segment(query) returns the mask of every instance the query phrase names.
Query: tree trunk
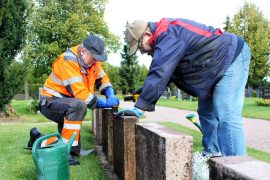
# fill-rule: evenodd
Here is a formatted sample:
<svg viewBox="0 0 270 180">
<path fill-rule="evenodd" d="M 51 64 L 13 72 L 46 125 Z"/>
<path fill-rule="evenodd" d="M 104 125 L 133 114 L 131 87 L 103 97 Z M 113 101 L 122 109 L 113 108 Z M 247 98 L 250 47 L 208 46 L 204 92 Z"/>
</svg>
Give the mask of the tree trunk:
<svg viewBox="0 0 270 180">
<path fill-rule="evenodd" d="M 29 98 L 29 83 L 26 81 L 24 84 L 24 90 L 25 96 L 25 100 L 28 100 Z"/>
</svg>

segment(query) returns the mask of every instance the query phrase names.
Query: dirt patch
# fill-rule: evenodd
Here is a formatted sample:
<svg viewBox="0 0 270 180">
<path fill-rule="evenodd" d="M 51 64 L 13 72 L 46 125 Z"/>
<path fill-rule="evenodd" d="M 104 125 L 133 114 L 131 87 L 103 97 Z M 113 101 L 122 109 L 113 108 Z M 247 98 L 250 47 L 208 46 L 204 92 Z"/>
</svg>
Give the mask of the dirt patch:
<svg viewBox="0 0 270 180">
<path fill-rule="evenodd" d="M 10 116 L 0 115 L 0 123 L 4 123 L 15 122 L 19 122 L 20 120 L 20 118 L 16 116 Z"/>
</svg>

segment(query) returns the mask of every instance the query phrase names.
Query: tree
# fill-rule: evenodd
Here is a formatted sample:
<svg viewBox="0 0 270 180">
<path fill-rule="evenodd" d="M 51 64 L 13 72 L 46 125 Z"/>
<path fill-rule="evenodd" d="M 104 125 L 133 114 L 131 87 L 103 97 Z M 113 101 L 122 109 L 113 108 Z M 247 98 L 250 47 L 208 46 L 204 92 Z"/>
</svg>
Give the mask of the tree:
<svg viewBox="0 0 270 180">
<path fill-rule="evenodd" d="M 119 71 L 120 81 L 119 86 L 120 86 L 122 90 L 122 94 L 126 94 L 126 93 L 134 91 L 139 85 L 140 79 L 140 74 L 139 76 L 140 71 L 140 67 L 137 60 L 137 56 L 135 55 L 130 56 L 128 53 L 129 51 L 129 47 L 128 45 L 124 45 L 123 48 L 123 50 L 121 54 L 122 59 L 121 64 Z"/>
<path fill-rule="evenodd" d="M 250 48 L 251 52 L 251 61 L 250 66 L 248 83 L 250 86 L 257 87 L 266 84 L 266 79 L 270 74 L 270 65 L 269 61 L 270 55 L 270 22 L 264 17 L 262 13 L 254 4 L 250 3 L 250 4 L 246 2 L 242 8 L 239 11 L 233 18 L 230 24 L 231 25 L 227 27 L 229 32 L 231 32 L 241 36 L 248 44 Z"/>
<path fill-rule="evenodd" d="M 144 81 L 147 75 L 149 70 L 148 69 L 145 65 L 141 65 L 143 66 L 140 66 L 140 72 L 139 76 L 140 76 L 139 80 L 139 84 L 137 85 L 142 86 L 144 83 Z"/>
<path fill-rule="evenodd" d="M 225 31 L 228 31 L 229 28 L 231 28 L 231 21 L 229 16 L 226 16 L 226 20 L 223 24 L 226 26 L 222 29 Z"/>
<path fill-rule="evenodd" d="M 19 0 L 21 1 L 13 0 L 0 1 L 0 27 L 1 31 L 0 36 L 0 93 L 0 112 L 4 110 L 5 106 L 10 102 L 19 89 L 18 87 L 22 86 L 23 84 L 24 73 L 25 71 L 21 63 L 15 62 L 15 57 L 22 47 L 24 41 L 25 29 L 25 23 L 28 13 L 28 4 L 26 0 Z"/>
<path fill-rule="evenodd" d="M 109 77 L 110 79 L 110 81 L 114 89 L 115 90 L 119 90 L 122 88 L 119 85 L 120 78 L 119 75 L 119 67 L 111 65 L 110 63 L 104 62 L 103 64 L 102 62 L 102 67 L 103 69 Z"/>
<path fill-rule="evenodd" d="M 87 33 L 99 35 L 103 39 L 105 40 L 106 50 L 107 53 L 116 51 L 120 47 L 119 38 L 109 32 L 108 27 L 104 20 L 104 12 L 107 1 L 103 0 L 88 1 L 82 0 L 33 0 L 33 9 L 28 24 L 27 41 L 27 45 L 24 49 L 24 60 L 32 64 L 32 75 L 29 80 L 31 84 L 42 84 L 48 76 L 51 70 L 51 65 L 55 58 L 65 51 L 67 47 L 78 45 L 87 35 Z"/>
</svg>

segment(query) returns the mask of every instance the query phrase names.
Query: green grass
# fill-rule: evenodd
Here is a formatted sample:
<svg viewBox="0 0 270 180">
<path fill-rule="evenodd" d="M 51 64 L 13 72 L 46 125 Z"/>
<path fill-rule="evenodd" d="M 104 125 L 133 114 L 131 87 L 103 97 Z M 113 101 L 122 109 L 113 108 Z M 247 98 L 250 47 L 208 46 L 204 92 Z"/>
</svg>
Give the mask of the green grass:
<svg viewBox="0 0 270 180">
<path fill-rule="evenodd" d="M 202 151 L 202 147 L 201 142 L 202 135 L 201 133 L 197 131 L 186 127 L 175 123 L 167 122 L 160 122 L 158 123 L 166 127 L 173 129 L 177 131 L 179 131 L 192 136 L 193 138 L 193 152 L 200 151 L 198 152 Z M 270 154 L 265 152 L 248 147 L 247 148 L 247 155 L 259 160 L 261 160 L 270 163 Z"/>
<path fill-rule="evenodd" d="M 54 123 L 46 124 L 48 123 L 12 123 L 10 124 L 0 125 L 1 138 L 0 139 L 1 148 L 0 165 L 0 175 L 1 179 L 36 179 L 35 170 L 35 166 L 33 161 L 31 151 L 23 149 L 27 142 L 29 138 L 29 131 L 31 127 L 37 127 L 42 133 L 46 134 L 54 132 L 57 132 L 56 124 Z M 87 156 L 78 158 L 81 164 L 80 166 L 71 166 L 70 169 L 71 175 L 71 179 L 107 179 L 102 169 L 100 162 L 98 158 L 95 154 L 92 154 Z M 94 136 L 89 130 L 90 126 L 90 122 L 84 122 L 82 129 L 81 137 L 82 143 L 82 147 L 86 149 L 93 148 L 93 143 Z"/>
<path fill-rule="evenodd" d="M 242 113 L 243 117 L 270 120 L 270 106 L 260 106 L 256 105 L 256 102 L 257 98 L 245 98 L 244 105 Z M 183 109 L 188 110 L 197 111 L 198 103 L 197 101 L 184 101 L 186 100 L 180 101 L 170 100 L 164 99 L 160 99 L 157 103 L 157 105 L 161 106 L 178 108 L 179 109 Z"/>
</svg>

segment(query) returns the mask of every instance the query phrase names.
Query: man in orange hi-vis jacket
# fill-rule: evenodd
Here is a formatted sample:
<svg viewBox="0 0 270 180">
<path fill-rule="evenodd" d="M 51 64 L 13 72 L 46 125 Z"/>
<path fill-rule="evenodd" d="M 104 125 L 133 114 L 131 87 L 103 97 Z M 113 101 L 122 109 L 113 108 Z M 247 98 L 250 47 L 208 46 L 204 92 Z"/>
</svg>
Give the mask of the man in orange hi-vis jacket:
<svg viewBox="0 0 270 180">
<path fill-rule="evenodd" d="M 114 95 L 114 91 L 108 77 L 101 67 L 101 61 L 106 61 L 107 57 L 104 53 L 104 42 L 97 36 L 90 35 L 79 45 L 68 49 L 55 60 L 52 65 L 52 71 L 51 73 L 45 82 L 41 92 L 40 105 L 39 103 L 40 112 L 49 119 L 57 123 L 58 123 L 58 130 L 62 137 L 64 142 L 68 142 L 73 132 L 77 132 L 77 134 L 71 148 L 70 165 L 76 165 L 80 163 L 74 158 L 75 155 L 79 156 L 82 151 L 80 147 L 80 131 L 82 122 L 86 114 L 87 107 L 91 109 L 100 108 L 110 108 L 119 104 L 119 100 Z M 27 147 L 32 147 L 34 141 L 41 135 L 36 128 L 32 128 L 30 132 L 30 140 Z M 95 86 L 101 93 L 101 94 L 106 96 L 106 99 L 98 97 L 94 94 L 94 90 Z M 45 146 L 55 141 L 55 139 L 50 139 L 42 142 L 41 146 Z"/>
</svg>

